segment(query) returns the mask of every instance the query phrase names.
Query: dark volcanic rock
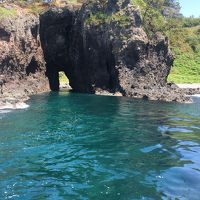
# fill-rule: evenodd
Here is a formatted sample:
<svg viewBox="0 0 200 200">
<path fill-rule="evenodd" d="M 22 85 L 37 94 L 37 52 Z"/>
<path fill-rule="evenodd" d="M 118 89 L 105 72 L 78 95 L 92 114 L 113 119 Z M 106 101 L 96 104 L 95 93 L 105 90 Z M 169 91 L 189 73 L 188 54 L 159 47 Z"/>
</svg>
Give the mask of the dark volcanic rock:
<svg viewBox="0 0 200 200">
<path fill-rule="evenodd" d="M 173 62 L 173 58 L 168 47 L 168 40 L 159 33 L 155 35 L 153 39 L 149 40 L 143 28 L 139 11 L 127 0 L 114 1 L 110 0 L 106 1 L 89 1 L 81 7 L 80 11 L 72 11 L 68 9 L 52 9 L 42 15 L 40 19 L 41 22 L 40 27 L 41 40 L 47 65 L 47 72 L 52 90 L 59 90 L 58 71 L 64 71 L 69 78 L 71 87 L 76 91 L 94 93 L 98 90 L 105 90 L 114 93 L 119 92 L 126 96 L 155 100 L 174 101 L 184 102 L 188 100 L 178 88 L 167 85 L 167 78 Z"/>
<path fill-rule="evenodd" d="M 139 10 L 132 5 L 129 0 L 101 0 L 93 1 L 89 0 L 80 10 L 65 8 L 51 8 L 40 16 L 40 19 L 36 16 L 19 11 L 16 17 L 0 20 L 0 91 L 0 101 L 6 101 L 6 99 L 14 99 L 14 101 L 27 99 L 28 95 L 48 90 L 48 85 L 45 73 L 48 76 L 51 90 L 59 91 L 59 71 L 64 71 L 68 77 L 73 90 L 79 92 L 106 94 L 114 94 L 153 100 L 174 101 L 183 102 L 188 100 L 185 96 L 183 91 L 176 86 L 167 84 L 167 77 L 173 63 L 173 58 L 168 47 L 168 40 L 158 33 L 151 39 L 148 38 L 143 28 Z"/>
<path fill-rule="evenodd" d="M 198 88 L 184 88 L 180 89 L 186 94 L 189 95 L 193 95 L 200 94 L 200 87 Z"/>
<path fill-rule="evenodd" d="M 10 18 L 6 18 L 0 19 L 0 104 L 4 103 L 8 101 L 22 101 L 28 98 L 28 95 L 34 94 L 48 90 L 48 80 L 45 75 L 45 63 L 42 49 L 40 44 L 39 29 L 39 17 L 36 16 L 29 13 L 28 15 L 24 13 L 20 10 L 15 17 Z"/>
<path fill-rule="evenodd" d="M 40 18 L 40 37 L 46 63 L 46 73 L 49 79 L 50 86 L 51 90 L 55 91 L 59 90 L 59 82 L 58 71 L 65 71 L 69 75 L 73 70 L 73 66 L 70 65 L 70 60 L 69 49 L 71 44 L 70 42 L 72 37 L 77 37 L 71 35 L 72 27 L 74 24 L 75 16 L 76 16 L 75 12 L 68 9 L 53 8 L 44 13 Z M 72 79 L 70 76 L 70 80 Z"/>
</svg>

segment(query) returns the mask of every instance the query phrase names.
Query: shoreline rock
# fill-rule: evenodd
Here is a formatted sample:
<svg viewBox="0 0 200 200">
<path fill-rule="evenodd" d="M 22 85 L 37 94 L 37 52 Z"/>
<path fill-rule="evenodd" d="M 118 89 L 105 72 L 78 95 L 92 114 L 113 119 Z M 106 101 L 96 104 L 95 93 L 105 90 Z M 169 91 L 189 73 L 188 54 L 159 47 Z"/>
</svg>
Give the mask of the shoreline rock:
<svg viewBox="0 0 200 200">
<path fill-rule="evenodd" d="M 103 90 L 99 88 L 97 90 L 96 88 L 95 95 L 106 96 L 111 96 L 122 97 L 123 95 L 119 92 L 115 92 Z"/>
<path fill-rule="evenodd" d="M 45 74 L 45 62 L 42 48 L 41 47 L 39 32 L 39 16 L 32 15 L 31 13 L 27 14 L 21 8 L 17 9 L 13 3 L 10 7 L 11 10 L 12 6 L 17 10 L 16 16 L 14 17 L 9 17 L 0 19 L 0 107 L 16 107 L 20 104 L 28 99 L 30 95 L 35 94 L 49 90 L 48 80 Z"/>
<path fill-rule="evenodd" d="M 192 96 L 190 95 L 196 95 L 200 94 L 200 84 L 177 84 L 180 89 L 187 95 L 188 95 Z"/>
<path fill-rule="evenodd" d="M 14 80 L 6 79 L 5 83 L 4 84 L 0 86 L 0 93 L 1 91 L 0 100 L 0 109 L 7 107 L 9 107 L 12 109 L 19 108 L 21 104 L 22 107 L 24 106 L 22 104 L 25 104 L 26 101 L 29 100 L 31 94 L 32 95 L 39 94 L 45 92 L 50 91 L 48 87 L 48 81 L 45 75 L 41 76 L 41 72 L 38 72 L 33 75 L 30 75 L 22 79 L 16 76 Z"/>
</svg>

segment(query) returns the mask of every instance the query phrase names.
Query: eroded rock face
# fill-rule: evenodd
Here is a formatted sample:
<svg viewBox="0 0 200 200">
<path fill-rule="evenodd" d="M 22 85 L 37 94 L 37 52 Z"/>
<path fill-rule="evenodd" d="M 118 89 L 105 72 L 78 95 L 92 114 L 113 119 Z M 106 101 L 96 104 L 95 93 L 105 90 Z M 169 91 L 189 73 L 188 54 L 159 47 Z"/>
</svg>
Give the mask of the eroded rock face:
<svg viewBox="0 0 200 200">
<path fill-rule="evenodd" d="M 39 17 L 35 16 L 31 14 L 26 14 L 22 12 L 19 12 L 16 17 L 3 19 L 0 20 L 0 103 L 7 101 L 17 101 L 27 99 L 29 94 L 34 94 L 48 90 L 48 80 L 45 75 L 45 63 L 42 49 L 40 44 L 39 29 Z"/>
<path fill-rule="evenodd" d="M 76 37 L 72 35 L 72 28 L 74 24 L 76 13 L 68 9 L 53 8 L 49 10 L 40 17 L 40 35 L 42 47 L 44 52 L 44 56 L 46 63 L 46 73 L 49 79 L 50 86 L 51 90 L 55 91 L 59 90 L 59 86 L 58 71 L 65 71 L 66 74 L 70 76 L 70 80 L 74 79 L 69 75 L 73 74 L 73 66 L 71 66 L 69 51 L 69 48 L 71 48 L 71 38 Z"/>
<path fill-rule="evenodd" d="M 167 78 L 173 62 L 173 58 L 168 47 L 168 40 L 160 34 L 156 34 L 152 40 L 149 40 L 143 28 L 139 11 L 131 4 L 129 0 L 121 0 L 115 1 L 111 0 L 105 1 L 89 1 L 83 5 L 80 11 L 72 11 L 68 9 L 52 9 L 45 13 L 41 17 L 41 26 L 40 31 L 42 44 L 47 65 L 47 74 L 50 80 L 52 90 L 59 90 L 58 71 L 64 71 L 70 80 L 70 84 L 75 91 L 94 93 L 98 90 L 105 90 L 114 93 L 119 92 L 126 96 L 156 100 L 173 101 L 177 101 L 182 102 L 187 100 L 182 92 L 176 86 L 167 85 Z"/>
</svg>

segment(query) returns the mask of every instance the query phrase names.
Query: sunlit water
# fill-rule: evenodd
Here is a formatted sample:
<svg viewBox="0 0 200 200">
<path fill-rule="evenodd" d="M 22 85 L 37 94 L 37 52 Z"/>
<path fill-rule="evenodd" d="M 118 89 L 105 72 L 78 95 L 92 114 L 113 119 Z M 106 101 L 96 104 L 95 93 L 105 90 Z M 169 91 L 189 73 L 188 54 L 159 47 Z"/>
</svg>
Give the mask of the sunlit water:
<svg viewBox="0 0 200 200">
<path fill-rule="evenodd" d="M 68 93 L 62 92 L 58 94 L 47 94 L 33 97 L 28 103 L 30 107 L 24 110 L 5 111 L 0 113 L 0 199 L 39 200 L 113 200 L 154 199 L 177 199 L 200 200 L 200 102 L 196 97 L 195 104 L 184 104 L 151 102 L 120 97 L 110 97 Z"/>
</svg>

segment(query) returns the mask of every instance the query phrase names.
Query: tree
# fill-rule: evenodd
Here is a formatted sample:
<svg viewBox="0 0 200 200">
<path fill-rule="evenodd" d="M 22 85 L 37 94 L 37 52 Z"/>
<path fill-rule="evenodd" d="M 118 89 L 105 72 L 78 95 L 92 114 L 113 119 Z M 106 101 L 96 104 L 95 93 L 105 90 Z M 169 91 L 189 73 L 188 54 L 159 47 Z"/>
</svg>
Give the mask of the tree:
<svg viewBox="0 0 200 200">
<path fill-rule="evenodd" d="M 164 33 L 168 30 L 172 28 L 176 28 L 179 24 L 179 18 L 181 17 L 180 10 L 180 6 L 178 1 L 176 0 L 140 0 L 140 6 L 142 13 L 142 15 L 143 25 L 145 29 L 147 34 L 150 36 L 154 34 L 156 32 L 160 32 Z"/>
</svg>

